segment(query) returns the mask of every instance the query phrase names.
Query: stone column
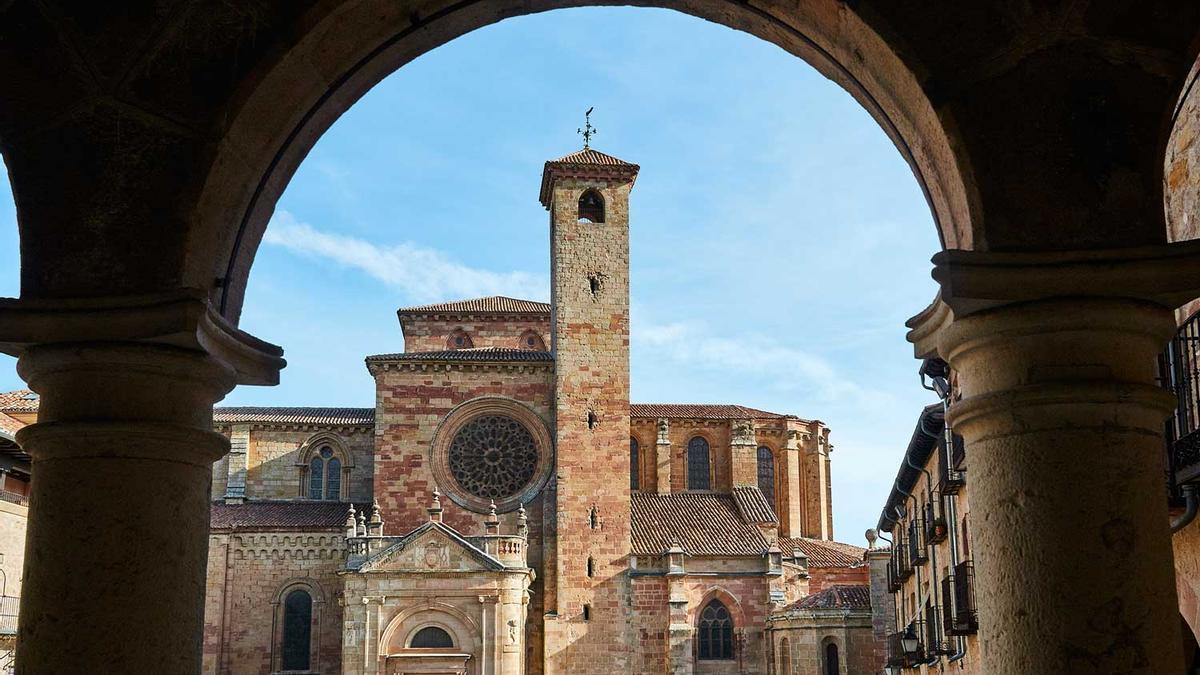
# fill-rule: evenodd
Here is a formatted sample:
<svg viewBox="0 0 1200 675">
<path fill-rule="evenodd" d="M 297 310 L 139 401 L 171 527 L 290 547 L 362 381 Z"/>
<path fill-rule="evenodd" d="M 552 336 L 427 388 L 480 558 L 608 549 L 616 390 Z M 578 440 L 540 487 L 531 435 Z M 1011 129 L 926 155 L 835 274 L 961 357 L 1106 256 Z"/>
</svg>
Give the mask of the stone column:
<svg viewBox="0 0 1200 675">
<path fill-rule="evenodd" d="M 951 405 L 949 421 L 966 441 L 972 509 L 972 543 L 983 665 L 987 674 L 1050 673 L 1168 673 L 1181 671 L 1180 630 L 1173 578 L 1162 460 L 1164 420 L 1173 406 L 1173 397 L 1155 384 L 1155 358 L 1174 331 L 1172 306 L 1199 293 L 1193 288 L 1198 248 L 1190 246 L 1179 255 L 1164 251 L 1010 254 L 946 252 L 935 258 L 943 299 L 909 324 L 919 353 L 931 346 L 957 370 L 963 398 Z"/>
<path fill-rule="evenodd" d="M 18 671 L 26 673 L 107 672 L 193 674 L 200 670 L 212 464 L 228 450 L 228 441 L 212 430 L 212 406 L 239 381 L 272 382 L 283 362 L 277 355 L 259 349 L 262 344 L 219 321 L 195 296 L 112 301 L 0 301 L 0 348 L 19 355 L 18 372 L 40 396 L 39 421 L 19 432 L 16 439 L 34 460 L 19 631 Z"/>
<path fill-rule="evenodd" d="M 752 420 L 742 420 L 733 423 L 731 438 L 731 479 L 732 487 L 749 486 L 758 486 L 757 465 L 757 444 Z"/>
<path fill-rule="evenodd" d="M 664 418 L 660 418 L 657 423 L 655 467 L 656 465 L 656 493 L 661 494 L 671 494 L 671 466 L 672 462 L 671 443 L 669 433 L 669 421 Z"/>
</svg>

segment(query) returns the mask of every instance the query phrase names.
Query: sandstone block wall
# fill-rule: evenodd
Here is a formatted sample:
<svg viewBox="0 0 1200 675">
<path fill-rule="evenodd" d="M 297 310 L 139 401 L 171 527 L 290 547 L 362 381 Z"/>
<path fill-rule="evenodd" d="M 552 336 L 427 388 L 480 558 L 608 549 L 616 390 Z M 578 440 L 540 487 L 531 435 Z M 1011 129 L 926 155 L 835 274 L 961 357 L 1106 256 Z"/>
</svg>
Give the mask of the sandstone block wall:
<svg viewBox="0 0 1200 675">
<path fill-rule="evenodd" d="M 320 591 L 313 599 L 313 639 L 317 658 L 312 665 L 312 670 L 324 673 L 341 673 L 342 582 L 336 573 L 343 566 L 346 554 L 345 542 L 341 533 L 325 531 L 300 532 L 217 532 L 210 535 L 203 644 L 203 674 L 208 675 L 270 675 L 273 671 L 272 657 L 278 657 L 279 637 L 278 594 L 292 582 L 308 582 Z"/>
<path fill-rule="evenodd" d="M 529 349 L 528 345 L 520 340 L 527 330 L 535 332 L 545 347 L 549 346 L 550 320 L 548 315 L 497 316 L 479 315 L 424 317 L 401 317 L 401 324 L 404 336 L 404 347 L 406 352 L 440 351 L 455 348 L 448 340 L 457 330 L 461 330 L 469 337 L 474 348 L 497 347 L 516 349 Z"/>
</svg>

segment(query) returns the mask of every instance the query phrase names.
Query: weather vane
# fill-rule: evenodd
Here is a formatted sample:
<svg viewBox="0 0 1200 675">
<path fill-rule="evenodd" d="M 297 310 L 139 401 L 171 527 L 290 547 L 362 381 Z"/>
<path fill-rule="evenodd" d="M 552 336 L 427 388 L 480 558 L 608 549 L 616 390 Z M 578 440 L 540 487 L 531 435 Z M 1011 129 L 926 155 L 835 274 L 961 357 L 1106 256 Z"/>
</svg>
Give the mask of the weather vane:
<svg viewBox="0 0 1200 675">
<path fill-rule="evenodd" d="M 590 124 L 590 115 L 594 108 L 594 106 L 588 109 L 585 113 L 585 127 L 583 128 L 577 129 L 577 133 L 582 134 L 584 141 L 584 149 L 588 149 L 589 147 L 591 137 L 598 133 L 596 129 Z"/>
</svg>

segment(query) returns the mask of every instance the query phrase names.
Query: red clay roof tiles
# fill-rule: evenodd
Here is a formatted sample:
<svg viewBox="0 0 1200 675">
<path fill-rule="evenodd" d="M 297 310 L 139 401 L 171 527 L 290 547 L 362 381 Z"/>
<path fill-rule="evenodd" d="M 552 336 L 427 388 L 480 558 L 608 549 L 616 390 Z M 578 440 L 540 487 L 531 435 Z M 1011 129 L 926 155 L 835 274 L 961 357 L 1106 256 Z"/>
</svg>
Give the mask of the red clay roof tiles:
<svg viewBox="0 0 1200 675">
<path fill-rule="evenodd" d="M 37 394 L 26 388 L 7 392 L 0 392 L 0 411 L 5 412 L 33 412 L 38 410 L 39 398 Z"/>
<path fill-rule="evenodd" d="M 318 407 L 216 407 L 214 411 L 214 424 L 263 423 L 329 425 L 366 425 L 374 423 L 375 408 Z"/>
<path fill-rule="evenodd" d="M 332 529 L 344 526 L 350 504 L 345 502 L 319 501 L 274 501 L 270 502 L 248 502 L 241 504 L 227 504 L 223 502 L 213 502 L 209 521 L 211 529 L 247 528 L 260 529 Z M 359 511 L 372 508 L 368 504 L 358 504 L 354 506 Z"/>
<path fill-rule="evenodd" d="M 868 586 L 858 585 L 834 585 L 815 594 L 806 597 L 783 609 L 785 610 L 796 609 L 806 610 L 819 609 L 834 609 L 867 610 L 871 608 L 870 590 Z"/>
<path fill-rule="evenodd" d="M 770 546 L 757 527 L 745 521 L 741 516 L 732 496 L 712 493 L 689 493 L 655 494 L 634 492 L 631 496 L 633 553 L 641 555 L 659 555 L 677 541 L 689 555 L 763 555 Z"/>
<path fill-rule="evenodd" d="M 733 497 L 743 518 L 748 522 L 759 524 L 776 523 L 778 519 L 772 507 L 767 501 L 760 489 L 756 486 L 740 486 L 733 488 Z"/>
<path fill-rule="evenodd" d="M 550 352 L 526 350 L 502 347 L 482 347 L 426 352 L 410 352 L 374 355 L 366 357 L 366 363 L 381 362 L 432 362 L 445 361 L 466 362 L 475 361 L 484 362 L 509 361 L 532 362 L 553 362 L 553 356 Z"/>
<path fill-rule="evenodd" d="M 796 538 L 785 538 L 781 537 L 778 543 L 785 555 L 790 555 L 793 550 L 799 549 L 807 556 L 809 567 L 857 567 L 865 564 L 864 557 L 865 549 L 849 544 L 833 541 L 800 537 Z"/>
<path fill-rule="evenodd" d="M 747 419 L 799 419 L 792 415 L 770 412 L 738 405 L 718 404 L 665 404 L 661 403 L 643 404 L 633 403 L 631 407 L 631 417 L 644 418 L 685 418 L 738 420 Z"/>
<path fill-rule="evenodd" d="M 551 308 L 548 303 L 500 296 L 489 296 L 480 298 L 402 308 L 398 310 L 398 314 L 405 315 L 438 314 L 464 314 L 487 313 L 514 314 L 549 314 Z"/>
</svg>

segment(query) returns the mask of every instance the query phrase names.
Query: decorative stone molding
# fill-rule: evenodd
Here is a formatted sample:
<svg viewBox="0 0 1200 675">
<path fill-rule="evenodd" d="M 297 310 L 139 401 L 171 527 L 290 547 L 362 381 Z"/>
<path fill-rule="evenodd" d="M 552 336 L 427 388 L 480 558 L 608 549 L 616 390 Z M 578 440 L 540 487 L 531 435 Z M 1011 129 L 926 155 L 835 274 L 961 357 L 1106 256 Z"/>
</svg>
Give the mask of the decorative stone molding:
<svg viewBox="0 0 1200 675">
<path fill-rule="evenodd" d="M 514 493 L 496 500 L 495 507 L 498 512 L 513 511 L 534 498 L 546 484 L 554 464 L 554 444 L 546 422 L 534 411 L 523 403 L 506 397 L 490 396 L 469 400 L 452 409 L 436 428 L 429 452 L 429 459 L 436 484 L 456 503 L 477 513 L 488 513 L 491 507 L 491 499 L 472 494 L 464 488 L 454 476 L 449 463 L 449 450 L 456 436 L 467 424 L 484 416 L 495 415 L 512 418 L 523 426 L 531 435 L 537 452 L 536 464 L 529 482 Z"/>
</svg>

